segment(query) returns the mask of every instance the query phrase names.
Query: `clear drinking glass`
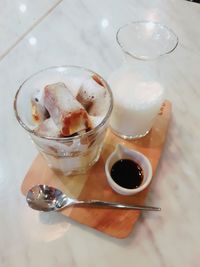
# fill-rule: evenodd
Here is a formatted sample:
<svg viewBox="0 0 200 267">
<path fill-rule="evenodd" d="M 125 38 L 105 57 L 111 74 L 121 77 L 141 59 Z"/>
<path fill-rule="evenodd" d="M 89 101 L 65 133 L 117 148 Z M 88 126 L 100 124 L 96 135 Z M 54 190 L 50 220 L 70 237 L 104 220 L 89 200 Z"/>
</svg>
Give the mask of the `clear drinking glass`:
<svg viewBox="0 0 200 267">
<path fill-rule="evenodd" d="M 174 32 L 165 26 L 159 23 L 148 21 L 142 21 L 140 22 L 132 22 L 121 27 L 118 31 L 116 37 L 118 43 L 124 55 L 124 61 L 121 67 L 112 73 L 108 81 L 113 92 L 114 100 L 114 106 L 111 118 L 111 127 L 114 133 L 125 139 L 133 139 L 145 136 L 149 132 L 153 125 L 155 119 L 164 100 L 164 91 L 165 91 L 160 78 L 160 72 L 162 72 L 160 62 L 163 57 L 171 53 L 176 47 L 178 43 L 178 39 Z"/>
<path fill-rule="evenodd" d="M 98 161 L 100 155 L 103 142 L 108 125 L 113 105 L 112 93 L 108 85 L 104 79 L 97 74 L 87 69 L 76 66 L 61 66 L 59 67 L 51 67 L 34 74 L 25 81 L 20 87 L 16 94 L 14 104 L 14 108 L 17 119 L 21 126 L 28 132 L 40 153 L 43 155 L 47 162 L 49 167 L 56 171 L 65 175 L 72 175 L 84 173 L 96 162 Z M 109 106 L 106 115 L 98 126 L 86 133 L 72 137 L 53 138 L 40 135 L 34 131 L 35 125 L 32 120 L 31 97 L 37 88 L 44 88 L 45 85 L 58 82 L 64 82 L 67 76 L 81 76 L 86 75 L 90 77 L 95 74 L 108 92 L 109 98 Z"/>
</svg>

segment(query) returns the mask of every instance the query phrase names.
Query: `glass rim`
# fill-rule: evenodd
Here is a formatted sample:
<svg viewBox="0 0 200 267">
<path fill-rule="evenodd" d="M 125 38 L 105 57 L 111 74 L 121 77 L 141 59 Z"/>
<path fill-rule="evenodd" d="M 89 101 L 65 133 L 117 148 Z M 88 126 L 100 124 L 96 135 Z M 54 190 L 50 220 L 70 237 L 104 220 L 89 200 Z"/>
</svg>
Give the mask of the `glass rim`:
<svg viewBox="0 0 200 267">
<path fill-rule="evenodd" d="M 37 137 L 47 140 L 63 142 L 66 141 L 71 141 L 80 139 L 80 138 L 89 136 L 95 133 L 105 124 L 111 114 L 113 107 L 113 95 L 110 87 L 106 81 L 97 73 L 87 68 L 81 66 L 71 65 L 56 65 L 58 66 L 53 66 L 45 68 L 34 73 L 26 79 L 23 82 L 18 89 L 15 95 L 13 104 L 15 115 L 17 119 L 17 120 L 22 127 L 31 134 Z M 66 137 L 50 137 L 39 134 L 32 129 L 27 126 L 23 121 L 18 113 L 17 106 L 17 102 L 18 96 L 23 87 L 26 82 L 35 76 L 39 74 L 48 70 L 54 69 L 58 69 L 56 68 L 75 69 L 86 71 L 91 73 L 92 74 L 97 76 L 103 83 L 108 91 L 110 98 L 110 103 L 109 108 L 105 116 L 101 122 L 100 124 L 99 124 L 94 128 L 87 132 L 83 133 L 80 134 L 76 136 Z"/>
<path fill-rule="evenodd" d="M 137 21 L 132 21 L 121 26 L 117 31 L 116 36 L 116 40 L 118 44 L 121 48 L 124 53 L 132 57 L 133 58 L 144 61 L 146 60 L 147 61 L 154 60 L 162 56 L 169 54 L 174 51 L 177 46 L 178 46 L 179 40 L 178 36 L 175 33 L 172 29 L 165 25 L 159 22 L 157 22 L 149 20 L 141 20 Z M 130 25 L 143 24 L 149 24 L 147 23 L 155 24 L 153 25 L 158 25 L 162 27 L 175 37 L 176 41 L 173 47 L 170 49 L 166 51 L 155 56 L 156 57 L 140 56 L 134 55 L 134 54 L 128 51 L 128 49 L 125 49 L 120 40 L 119 39 L 119 33 L 125 28 Z"/>
</svg>

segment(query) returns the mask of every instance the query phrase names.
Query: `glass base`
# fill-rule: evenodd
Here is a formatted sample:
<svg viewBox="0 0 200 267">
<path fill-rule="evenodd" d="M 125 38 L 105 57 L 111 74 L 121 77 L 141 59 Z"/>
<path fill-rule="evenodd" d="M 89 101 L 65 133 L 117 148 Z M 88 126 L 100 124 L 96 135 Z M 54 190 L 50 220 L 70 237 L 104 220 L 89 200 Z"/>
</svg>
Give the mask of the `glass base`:
<svg viewBox="0 0 200 267">
<path fill-rule="evenodd" d="M 141 138 L 147 135 L 150 131 L 150 130 L 147 131 L 143 134 L 133 135 L 135 136 L 129 135 L 125 135 L 121 133 L 118 132 L 111 127 L 110 126 L 111 131 L 116 135 L 126 140 L 133 140 Z"/>
<path fill-rule="evenodd" d="M 68 161 L 73 159 L 68 157 L 61 157 L 60 161 L 58 157 L 54 160 L 51 158 L 46 154 L 43 152 L 41 152 L 41 153 L 47 161 L 47 163 L 50 169 L 52 169 L 57 175 L 62 176 L 71 176 L 82 175 L 86 173 L 99 159 L 101 153 L 102 147 L 103 146 L 99 147 L 97 153 L 93 148 L 93 152 L 96 154 L 94 155 L 90 153 L 89 152 L 88 158 L 85 158 L 83 155 L 79 160 L 77 159 L 79 163 L 78 162 L 75 168 L 74 168 L 68 164 Z M 82 160 L 82 164 L 81 162 Z M 84 161 L 84 165 L 83 163 Z"/>
</svg>

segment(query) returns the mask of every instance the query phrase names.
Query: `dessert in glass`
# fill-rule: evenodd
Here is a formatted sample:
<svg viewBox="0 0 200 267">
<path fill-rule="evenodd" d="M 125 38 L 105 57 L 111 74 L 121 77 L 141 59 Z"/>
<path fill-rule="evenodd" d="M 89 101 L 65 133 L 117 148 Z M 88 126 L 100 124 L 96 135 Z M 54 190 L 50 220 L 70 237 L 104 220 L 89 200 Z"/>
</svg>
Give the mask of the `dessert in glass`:
<svg viewBox="0 0 200 267">
<path fill-rule="evenodd" d="M 119 45 L 124 55 L 124 61 L 121 67 L 112 73 L 108 81 L 113 92 L 114 101 L 114 105 L 110 123 L 112 129 L 115 134 L 125 139 L 133 139 L 143 137 L 149 132 L 152 127 L 156 117 L 164 100 L 165 91 L 161 80 L 160 73 L 162 71 L 161 64 L 161 60 L 172 52 L 176 47 L 178 43 L 178 38 L 169 28 L 159 23 L 148 21 L 142 21 L 140 22 L 132 22 L 121 27 L 118 31 L 116 37 Z"/>
<path fill-rule="evenodd" d="M 60 66 L 45 69 L 33 75 L 22 84 L 16 94 L 14 104 L 15 113 L 18 121 L 21 125 L 30 135 L 37 148 L 46 160 L 50 168 L 65 175 L 74 175 L 84 173 L 96 162 L 98 161 L 112 110 L 113 104 L 112 92 L 104 79 L 97 74 L 87 69 L 76 66 Z"/>
</svg>

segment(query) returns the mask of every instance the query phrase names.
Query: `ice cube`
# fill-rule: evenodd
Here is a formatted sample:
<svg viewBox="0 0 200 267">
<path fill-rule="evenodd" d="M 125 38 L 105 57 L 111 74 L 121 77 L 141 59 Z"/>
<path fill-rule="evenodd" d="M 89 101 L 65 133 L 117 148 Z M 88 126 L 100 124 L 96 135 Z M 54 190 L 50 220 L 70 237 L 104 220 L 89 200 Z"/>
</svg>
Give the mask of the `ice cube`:
<svg viewBox="0 0 200 267">
<path fill-rule="evenodd" d="M 60 131 L 56 125 L 55 124 L 52 118 L 47 118 L 49 119 L 44 120 L 34 131 L 40 135 L 47 137 L 60 137 Z"/>
<path fill-rule="evenodd" d="M 84 81 L 84 80 L 88 79 L 88 76 L 84 75 L 68 75 L 65 80 L 65 83 L 68 89 L 70 90 L 74 97 L 76 96 L 80 88 Z"/>
<path fill-rule="evenodd" d="M 45 106 L 50 114 L 51 117 L 63 136 L 68 136 L 78 132 L 92 127 L 87 113 L 83 106 L 77 101 L 69 90 L 64 83 L 56 83 L 52 84 L 46 86 L 44 90 L 44 102 Z"/>
<path fill-rule="evenodd" d="M 92 77 L 92 79 L 98 83 L 99 85 L 104 86 L 102 82 L 99 77 L 95 74 L 93 74 Z"/>
<path fill-rule="evenodd" d="M 105 108 L 105 101 L 107 97 L 107 92 L 105 88 L 101 85 L 92 77 L 83 82 L 83 83 L 77 94 L 76 98 L 84 107 L 88 113 L 89 115 L 96 116 L 100 116 L 105 114 L 105 110 L 107 110 L 107 108 Z"/>
<path fill-rule="evenodd" d="M 43 91 L 38 89 L 37 89 L 32 96 L 31 100 L 31 104 L 32 118 L 35 124 L 39 124 L 47 118 L 49 117 L 48 111 L 47 110 L 44 105 L 43 96 Z"/>
<path fill-rule="evenodd" d="M 102 121 L 104 117 L 102 116 L 89 116 L 92 126 L 92 128 L 94 128 L 99 125 Z"/>
</svg>

